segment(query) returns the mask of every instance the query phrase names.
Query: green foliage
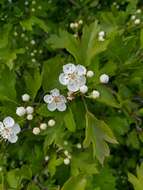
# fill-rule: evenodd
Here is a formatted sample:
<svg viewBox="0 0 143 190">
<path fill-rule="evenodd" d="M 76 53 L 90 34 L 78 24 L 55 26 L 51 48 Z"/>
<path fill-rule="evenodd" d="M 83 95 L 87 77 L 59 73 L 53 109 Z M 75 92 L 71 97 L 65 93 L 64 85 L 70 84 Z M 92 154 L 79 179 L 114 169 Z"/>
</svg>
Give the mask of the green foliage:
<svg viewBox="0 0 143 190">
<path fill-rule="evenodd" d="M 21 131 L 18 135 L 18 141 L 12 144 L 4 140 L 12 129 L 6 129 L 4 135 L 2 123 L 0 126 L 0 190 L 113 190 L 143 190 L 143 166 L 142 162 L 143 152 L 142 148 L 143 138 L 143 63 L 142 59 L 143 39 L 143 31 L 142 0 L 120 0 L 116 1 L 112 0 L 107 1 L 91 0 L 53 0 L 35 0 L 31 1 L 1 0 L 0 3 L 0 121 L 2 122 L 7 116 L 11 116 L 20 125 Z M 84 65 L 87 71 L 93 71 L 94 75 L 92 77 L 85 75 L 88 91 L 84 94 L 80 90 L 73 93 L 68 92 L 67 86 L 60 83 L 59 75 L 63 72 L 63 66 L 69 63 Z M 56 88 L 59 89 L 61 94 L 66 98 L 66 110 L 62 112 L 48 110 L 48 106 L 43 99 L 45 95 L 50 94 L 51 90 Z M 33 119 L 27 119 L 28 111 L 21 118 L 17 113 L 17 107 L 22 107 L 26 108 L 31 105 L 35 111 L 32 113 Z M 105 83 L 101 82 L 100 77 L 103 73 L 109 75 L 109 82 Z M 30 100 L 22 100 L 22 94 L 30 94 Z M 92 93 L 94 89 L 99 91 L 99 97 L 94 97 Z M 98 34 L 105 33 L 103 38 Z M 57 103 L 60 99 L 54 99 Z M 75 77 L 69 74 L 68 77 Z M 137 174 L 134 173 L 135 169 Z"/>
</svg>

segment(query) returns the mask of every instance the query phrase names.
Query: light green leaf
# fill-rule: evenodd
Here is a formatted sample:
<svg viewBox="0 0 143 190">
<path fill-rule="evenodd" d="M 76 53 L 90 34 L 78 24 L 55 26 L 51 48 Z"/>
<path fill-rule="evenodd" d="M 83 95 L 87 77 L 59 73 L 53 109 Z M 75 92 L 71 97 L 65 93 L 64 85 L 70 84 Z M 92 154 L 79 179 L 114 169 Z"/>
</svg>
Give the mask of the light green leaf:
<svg viewBox="0 0 143 190">
<path fill-rule="evenodd" d="M 66 111 L 64 118 L 64 120 L 65 124 L 69 131 L 74 132 L 76 129 L 76 124 L 75 123 L 73 114 L 71 109 L 69 106 L 68 111 Z"/>
<path fill-rule="evenodd" d="M 89 147 L 90 144 L 92 144 L 93 148 L 93 155 L 96 156 L 100 163 L 103 164 L 105 157 L 109 156 L 110 152 L 107 142 L 116 144 L 117 142 L 112 132 L 112 131 L 104 121 L 101 121 L 97 119 L 96 118 L 92 113 L 88 112 L 86 114 L 86 136 L 84 141 L 83 144 L 85 148 Z"/>
<path fill-rule="evenodd" d="M 143 184 L 143 164 L 141 164 L 140 168 L 138 165 L 137 168 L 137 177 L 131 173 L 128 173 L 128 179 L 131 184 L 132 182 L 133 187 L 134 185 L 134 190 L 142 190 Z"/>
<path fill-rule="evenodd" d="M 87 181 L 86 178 L 81 175 L 78 176 L 74 177 L 71 177 L 64 185 L 61 190 L 85 190 Z"/>
<path fill-rule="evenodd" d="M 98 101 L 108 105 L 116 108 L 120 108 L 120 105 L 119 104 L 113 95 L 113 94 L 110 88 L 107 87 L 103 85 L 97 85 L 96 88 L 100 93 L 100 97 L 96 100 Z"/>
<path fill-rule="evenodd" d="M 42 76 L 39 71 L 40 70 L 34 69 L 36 70 L 32 70 L 31 72 L 27 72 L 27 70 L 24 75 L 25 85 L 26 83 L 26 88 L 27 92 L 31 95 L 33 99 L 35 98 L 37 93 L 41 86 L 42 80 Z"/>
<path fill-rule="evenodd" d="M 16 99 L 16 92 L 15 88 L 16 80 L 16 76 L 14 72 L 12 71 L 11 71 L 6 67 L 5 69 L 0 71 L 0 100 L 3 100 L 12 101 Z"/>
<path fill-rule="evenodd" d="M 12 27 L 11 24 L 6 24 L 3 26 L 4 27 L 0 29 L 0 48 L 5 48 L 8 44 L 8 39 L 9 41 L 8 37 L 9 39 L 9 34 L 11 30 Z"/>
<path fill-rule="evenodd" d="M 38 186 L 36 184 L 32 183 L 31 183 L 27 185 L 29 186 L 28 187 L 27 190 L 40 190 Z"/>
</svg>

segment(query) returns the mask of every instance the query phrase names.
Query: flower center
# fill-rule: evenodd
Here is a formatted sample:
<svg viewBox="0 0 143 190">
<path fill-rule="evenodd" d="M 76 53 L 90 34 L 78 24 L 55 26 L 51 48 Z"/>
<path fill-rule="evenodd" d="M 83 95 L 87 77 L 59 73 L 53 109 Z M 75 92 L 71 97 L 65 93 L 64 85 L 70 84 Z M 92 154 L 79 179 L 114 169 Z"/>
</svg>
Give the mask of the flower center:
<svg viewBox="0 0 143 190">
<path fill-rule="evenodd" d="M 55 103 L 57 103 L 61 101 L 61 98 L 59 96 L 55 96 L 54 99 Z"/>
</svg>

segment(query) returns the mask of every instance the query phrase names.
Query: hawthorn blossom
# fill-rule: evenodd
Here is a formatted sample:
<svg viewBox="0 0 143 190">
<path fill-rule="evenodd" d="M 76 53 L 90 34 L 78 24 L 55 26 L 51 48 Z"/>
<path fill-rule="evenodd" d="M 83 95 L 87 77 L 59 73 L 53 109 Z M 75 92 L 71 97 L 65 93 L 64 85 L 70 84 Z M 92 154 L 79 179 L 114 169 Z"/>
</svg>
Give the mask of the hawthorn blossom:
<svg viewBox="0 0 143 190">
<path fill-rule="evenodd" d="M 76 92 L 81 89 L 79 88 L 83 86 L 86 84 L 86 76 L 85 78 L 86 72 L 86 68 L 84 66 L 80 65 L 75 65 L 71 63 L 69 63 L 63 66 L 63 73 L 60 74 L 59 78 L 59 82 L 63 85 L 67 86 L 68 90 L 72 92 Z"/>
<path fill-rule="evenodd" d="M 55 88 L 56 89 L 54 89 L 49 92 L 51 93 L 44 96 L 44 101 L 48 104 L 47 106 L 48 110 L 53 111 L 55 111 L 57 109 L 58 111 L 62 111 L 61 112 L 66 110 L 66 102 L 67 102 L 66 98 L 62 95 L 61 95 L 59 90 Z"/>
<path fill-rule="evenodd" d="M 17 143 L 15 142 L 19 139 L 18 138 L 17 134 L 20 133 L 21 130 L 19 125 L 16 123 L 15 122 L 13 118 L 9 116 L 5 118 L 4 118 L 3 122 L 0 122 L 0 135 L 3 139 L 7 140 L 11 143 Z"/>
</svg>

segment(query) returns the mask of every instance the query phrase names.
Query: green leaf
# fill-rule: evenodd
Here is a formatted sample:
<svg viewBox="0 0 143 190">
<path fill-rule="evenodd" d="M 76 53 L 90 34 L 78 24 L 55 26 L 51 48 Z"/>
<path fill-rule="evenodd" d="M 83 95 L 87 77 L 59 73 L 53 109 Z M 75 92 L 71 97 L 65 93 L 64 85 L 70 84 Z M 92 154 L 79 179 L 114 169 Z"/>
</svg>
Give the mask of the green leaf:
<svg viewBox="0 0 143 190">
<path fill-rule="evenodd" d="M 22 26 L 23 27 L 27 30 L 33 31 L 31 30 L 33 30 L 33 26 L 36 25 L 37 25 L 47 33 L 48 33 L 49 29 L 47 25 L 46 25 L 44 21 L 36 17 L 32 16 L 31 18 L 21 21 L 20 23 Z"/>
<path fill-rule="evenodd" d="M 141 48 L 143 48 L 143 28 L 140 33 L 140 40 Z"/>
<path fill-rule="evenodd" d="M 16 92 L 15 88 L 16 80 L 16 76 L 14 72 L 9 70 L 7 67 L 6 68 L 0 71 L 0 100 L 14 101 L 16 98 Z"/>
<path fill-rule="evenodd" d="M 12 27 L 10 24 L 6 24 L 3 26 L 4 27 L 0 29 L 0 37 L 1 35 L 0 40 L 0 48 L 4 48 L 8 45 L 9 35 L 10 32 Z"/>
<path fill-rule="evenodd" d="M 69 106 L 68 111 L 67 110 L 64 117 L 64 121 L 66 126 L 69 131 L 74 132 L 76 129 L 76 124 L 75 123 L 73 114 L 71 109 Z"/>
<path fill-rule="evenodd" d="M 137 172 L 137 177 L 131 173 L 128 173 L 128 179 L 131 184 L 132 182 L 133 187 L 134 185 L 134 190 L 142 190 L 143 184 L 143 162 L 140 167 L 138 165 L 136 170 Z"/>
<path fill-rule="evenodd" d="M 112 132 L 112 131 L 105 122 L 97 119 L 95 117 L 92 113 L 88 112 L 86 114 L 86 135 L 85 139 L 83 143 L 84 147 L 87 148 L 91 143 L 93 147 L 93 155 L 96 156 L 100 163 L 103 164 L 105 157 L 109 156 L 110 152 L 108 145 L 106 142 L 113 143 L 117 143 L 117 142 Z"/>
<path fill-rule="evenodd" d="M 13 188 L 17 188 L 19 185 L 21 181 L 21 178 L 19 174 L 20 174 L 19 171 L 19 169 L 14 169 L 10 171 L 7 173 L 7 181 L 10 187 Z"/>
<path fill-rule="evenodd" d="M 42 76 L 39 71 L 40 70 L 35 69 L 30 72 L 27 72 L 27 70 L 24 74 L 24 78 L 26 86 L 26 88 L 27 92 L 31 95 L 33 99 L 35 98 L 37 93 L 41 86 L 42 80 Z"/>
<path fill-rule="evenodd" d="M 87 181 L 86 178 L 81 175 L 78 176 L 74 177 L 71 177 L 64 185 L 61 190 L 85 190 Z"/>
<path fill-rule="evenodd" d="M 109 106 L 115 107 L 116 108 L 120 108 L 120 105 L 119 104 L 113 95 L 113 94 L 110 88 L 107 87 L 102 85 L 97 85 L 96 88 L 100 93 L 100 97 L 96 100 L 103 103 Z"/>
<path fill-rule="evenodd" d="M 38 186 L 36 184 L 32 183 L 31 183 L 27 185 L 29 186 L 28 187 L 27 190 L 40 190 Z"/>
<path fill-rule="evenodd" d="M 47 61 L 46 60 L 43 66 L 42 73 L 43 78 L 42 81 L 42 83 L 44 91 L 48 92 L 50 90 L 54 88 L 58 88 L 60 85 L 58 80 L 59 76 L 60 73 L 62 68 L 63 62 L 63 60 L 59 57 L 58 56 L 53 58 L 52 58 Z"/>
</svg>

